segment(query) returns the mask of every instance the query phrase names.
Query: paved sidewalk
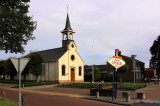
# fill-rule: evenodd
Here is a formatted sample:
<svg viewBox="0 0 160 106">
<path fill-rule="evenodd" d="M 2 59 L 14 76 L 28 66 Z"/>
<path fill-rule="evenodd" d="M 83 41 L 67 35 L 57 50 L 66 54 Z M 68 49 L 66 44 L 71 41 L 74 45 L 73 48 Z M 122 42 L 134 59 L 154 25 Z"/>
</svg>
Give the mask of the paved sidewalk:
<svg viewBox="0 0 160 106">
<path fill-rule="evenodd" d="M 13 84 L 1 83 L 0 82 L 0 87 L 9 87 L 10 88 L 16 86 Z"/>
<path fill-rule="evenodd" d="M 137 99 L 131 98 L 131 102 L 126 102 L 126 98 L 117 98 L 116 100 L 112 101 L 112 97 L 108 97 L 100 96 L 100 98 L 97 98 L 94 96 L 90 97 L 86 98 L 88 97 L 84 98 L 87 99 L 95 100 L 105 102 L 116 104 L 121 105 L 133 105 L 139 103 L 141 103 L 146 104 L 144 103 L 153 104 L 158 104 L 158 106 L 160 106 L 160 101 L 147 99 L 143 100 L 141 99 Z"/>
</svg>

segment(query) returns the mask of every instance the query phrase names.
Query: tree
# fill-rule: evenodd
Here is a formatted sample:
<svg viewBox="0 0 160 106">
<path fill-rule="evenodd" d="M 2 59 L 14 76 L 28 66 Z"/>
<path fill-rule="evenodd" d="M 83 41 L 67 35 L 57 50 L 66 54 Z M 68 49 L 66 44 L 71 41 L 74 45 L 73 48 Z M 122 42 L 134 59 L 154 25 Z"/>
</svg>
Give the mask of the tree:
<svg viewBox="0 0 160 106">
<path fill-rule="evenodd" d="M 126 63 L 125 65 L 121 67 L 116 71 L 119 73 L 124 73 L 128 71 L 128 65 Z"/>
<path fill-rule="evenodd" d="M 28 64 L 27 63 L 27 67 L 29 67 L 29 72 L 34 75 L 36 76 L 37 82 L 39 82 L 39 75 L 43 74 L 42 73 L 42 64 L 44 61 L 43 56 L 37 52 L 33 52 L 33 53 L 28 54 L 30 55 L 25 56 L 31 59 L 30 60 Z"/>
<path fill-rule="evenodd" d="M 119 73 L 126 73 L 128 70 L 128 65 L 126 63 L 125 65 L 121 67 L 116 71 Z M 120 76 L 120 82 L 122 82 L 122 76 Z"/>
<path fill-rule="evenodd" d="M 36 22 L 33 21 L 31 16 L 28 16 L 28 10 L 29 6 L 28 2 L 30 2 L 30 0 L 1 0 L 0 5 L 0 48 L 1 52 L 3 49 L 7 54 L 8 52 L 13 53 L 24 53 L 24 45 L 26 45 L 29 40 L 32 40 L 36 37 L 33 37 L 33 31 L 35 30 L 36 26 Z"/>
<path fill-rule="evenodd" d="M 150 47 L 150 53 L 151 53 L 150 66 L 152 69 L 155 69 L 157 71 L 157 73 L 159 73 L 160 72 L 160 35 L 159 35 L 156 40 L 154 40 L 153 45 Z M 159 74 L 158 74 L 159 75 Z"/>
<path fill-rule="evenodd" d="M 29 66 L 27 65 L 22 72 L 23 78 L 25 81 L 26 79 L 26 77 L 29 73 Z"/>
<path fill-rule="evenodd" d="M 95 67 L 94 72 L 94 81 L 99 81 L 101 79 L 101 75 L 100 71 L 98 67 Z"/>
<path fill-rule="evenodd" d="M 1 60 L 0 63 L 0 75 L 3 75 L 3 79 L 5 80 L 5 60 Z"/>
<path fill-rule="evenodd" d="M 17 72 L 15 68 L 10 59 L 7 59 L 6 62 L 5 66 L 6 74 L 9 75 L 10 75 L 10 79 L 13 80 L 14 80 L 14 78 L 17 74 Z"/>
</svg>

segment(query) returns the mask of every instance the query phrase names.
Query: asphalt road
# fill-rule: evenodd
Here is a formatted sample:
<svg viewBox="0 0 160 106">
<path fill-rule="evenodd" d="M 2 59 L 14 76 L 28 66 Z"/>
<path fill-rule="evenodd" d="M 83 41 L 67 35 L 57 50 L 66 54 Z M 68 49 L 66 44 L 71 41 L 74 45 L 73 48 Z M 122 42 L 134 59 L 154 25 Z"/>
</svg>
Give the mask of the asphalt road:
<svg viewBox="0 0 160 106">
<path fill-rule="evenodd" d="M 69 97 L 59 96 L 43 94 L 38 93 L 34 93 L 34 91 L 32 92 L 27 92 L 23 91 L 22 94 L 23 95 L 25 95 L 24 99 L 25 101 L 25 106 L 119 106 L 115 104 L 113 104 L 102 102 L 96 101 L 84 99 L 79 98 L 75 97 Z M 7 99 L 12 101 L 18 104 L 18 90 L 13 90 L 15 89 L 11 90 L 11 89 L 0 88 L 0 91 L 1 93 L 3 89 L 6 93 L 6 97 Z M 0 97 L 1 96 L 3 95 L 0 93 Z"/>
</svg>

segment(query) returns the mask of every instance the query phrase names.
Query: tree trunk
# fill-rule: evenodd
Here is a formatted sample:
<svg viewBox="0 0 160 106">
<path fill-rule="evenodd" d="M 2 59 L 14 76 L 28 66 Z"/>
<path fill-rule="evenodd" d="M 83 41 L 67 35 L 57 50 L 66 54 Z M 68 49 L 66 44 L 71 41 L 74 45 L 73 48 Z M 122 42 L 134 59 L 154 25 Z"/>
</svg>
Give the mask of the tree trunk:
<svg viewBox="0 0 160 106">
<path fill-rule="evenodd" d="M 3 74 L 3 80 L 5 80 L 5 74 Z"/>
</svg>

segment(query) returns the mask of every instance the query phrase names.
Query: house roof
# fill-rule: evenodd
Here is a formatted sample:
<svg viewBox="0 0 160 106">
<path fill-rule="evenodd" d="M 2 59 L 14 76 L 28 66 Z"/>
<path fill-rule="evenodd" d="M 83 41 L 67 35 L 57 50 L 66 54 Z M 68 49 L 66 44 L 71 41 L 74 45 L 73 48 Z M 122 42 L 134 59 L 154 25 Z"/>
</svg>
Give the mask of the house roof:
<svg viewBox="0 0 160 106">
<path fill-rule="evenodd" d="M 132 60 L 132 58 L 124 55 L 120 55 L 123 57 L 121 58 L 125 57 L 131 60 Z M 137 62 L 143 63 L 145 63 L 136 59 L 134 60 Z"/>
<path fill-rule="evenodd" d="M 101 70 L 105 70 L 107 67 L 107 65 L 105 64 L 103 65 L 94 65 L 94 67 L 97 67 Z M 87 69 L 90 70 L 92 69 L 92 65 L 85 65 L 84 67 L 86 71 Z"/>
<path fill-rule="evenodd" d="M 61 48 L 57 48 L 51 49 L 40 51 L 39 52 L 44 58 L 44 60 L 45 62 L 50 61 L 57 61 L 67 50 L 62 48 L 61 46 Z"/>
</svg>

